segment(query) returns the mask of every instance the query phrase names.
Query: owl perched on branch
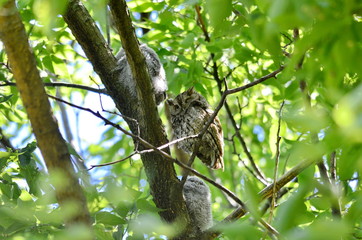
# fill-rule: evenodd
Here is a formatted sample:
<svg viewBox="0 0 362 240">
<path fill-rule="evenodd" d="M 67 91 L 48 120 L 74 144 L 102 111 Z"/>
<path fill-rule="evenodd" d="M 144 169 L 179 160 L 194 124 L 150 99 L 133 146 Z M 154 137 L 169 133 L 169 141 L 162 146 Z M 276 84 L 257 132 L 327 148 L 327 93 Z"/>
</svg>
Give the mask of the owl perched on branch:
<svg viewBox="0 0 362 240">
<path fill-rule="evenodd" d="M 167 83 L 166 78 L 165 71 L 159 58 L 155 51 L 149 47 L 145 44 L 140 45 L 140 49 L 145 58 L 146 63 L 150 76 L 152 80 L 152 85 L 155 96 L 156 104 L 159 105 L 166 97 Z M 116 59 L 118 60 L 118 64 L 121 69 L 121 80 L 127 82 L 131 86 L 135 84 L 135 82 L 133 79 L 132 74 L 124 49 L 121 49 L 116 55 Z"/>
<path fill-rule="evenodd" d="M 183 187 L 183 196 L 184 196 L 191 223 L 194 229 L 195 235 L 197 232 L 204 231 L 211 227 L 213 223 L 212 217 L 211 204 L 211 196 L 209 187 L 199 178 L 195 176 L 188 176 L 186 181 Z"/>
<path fill-rule="evenodd" d="M 199 134 L 205 125 L 209 118 L 213 113 L 208 103 L 204 97 L 197 92 L 196 92 L 193 87 L 180 94 L 174 99 L 168 99 L 167 102 L 170 111 L 172 128 L 175 138 L 179 138 Z M 205 164 L 212 169 L 224 169 L 223 154 L 223 134 L 219 118 L 216 116 L 210 126 L 202 137 L 196 156 Z M 179 148 L 188 153 L 192 153 L 194 150 L 195 143 L 200 140 L 197 138 L 189 138 L 178 143 Z"/>
</svg>

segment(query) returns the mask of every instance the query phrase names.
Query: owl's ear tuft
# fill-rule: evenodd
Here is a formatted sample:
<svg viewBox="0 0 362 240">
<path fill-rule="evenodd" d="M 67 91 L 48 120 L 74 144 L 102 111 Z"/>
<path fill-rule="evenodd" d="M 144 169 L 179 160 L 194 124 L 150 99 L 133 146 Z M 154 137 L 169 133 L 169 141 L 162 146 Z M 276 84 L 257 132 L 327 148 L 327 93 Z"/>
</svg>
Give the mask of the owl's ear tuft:
<svg viewBox="0 0 362 240">
<path fill-rule="evenodd" d="M 194 86 L 193 86 L 187 90 L 187 95 L 189 96 L 193 94 L 194 92 Z"/>
</svg>

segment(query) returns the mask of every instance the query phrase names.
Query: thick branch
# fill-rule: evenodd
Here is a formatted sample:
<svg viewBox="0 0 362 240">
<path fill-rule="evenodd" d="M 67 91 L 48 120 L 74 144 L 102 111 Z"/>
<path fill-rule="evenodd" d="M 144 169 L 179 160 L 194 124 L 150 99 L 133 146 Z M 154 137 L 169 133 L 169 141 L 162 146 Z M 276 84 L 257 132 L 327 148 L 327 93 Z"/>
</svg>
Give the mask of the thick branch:
<svg viewBox="0 0 362 240">
<path fill-rule="evenodd" d="M 153 145 L 158 146 L 165 144 L 167 140 L 163 126 L 158 114 L 151 87 L 151 83 L 145 63 L 144 58 L 139 49 L 138 43 L 133 30 L 125 1 L 110 1 L 110 6 L 114 21 L 121 35 L 122 43 L 125 49 L 130 66 L 136 83 L 136 87 L 127 85 L 121 78 L 117 62 L 108 47 L 99 30 L 87 11 L 79 0 L 70 0 L 68 9 L 64 15 L 64 18 L 98 74 L 99 75 L 109 94 L 115 102 L 117 107 L 123 115 L 136 120 L 138 124 L 125 118 L 133 133 L 137 133 L 139 128 L 141 137 Z M 163 156 L 153 152 L 141 155 L 152 194 L 157 207 L 165 210 L 160 212 L 161 217 L 168 222 L 172 222 L 178 219 L 186 223 L 188 219 L 186 207 L 182 195 L 182 191 L 173 166 L 172 162 L 166 161 Z M 168 148 L 164 150 L 168 152 Z"/>
<path fill-rule="evenodd" d="M 127 60 L 131 69 L 136 88 L 132 90 L 137 94 L 136 102 L 137 116 L 131 116 L 138 121 L 140 128 L 140 133 L 141 137 L 154 146 L 164 145 L 168 140 L 158 113 L 151 84 L 151 81 L 143 54 L 141 53 L 126 3 L 124 0 L 110 0 L 109 5 L 116 27 L 121 39 L 123 48 L 126 52 Z M 168 210 L 160 213 L 165 220 L 172 222 L 177 218 L 185 223 L 188 222 L 188 215 L 182 193 L 182 189 L 171 161 L 165 161 L 166 155 L 160 155 L 154 152 L 141 155 L 145 170 L 154 200 L 157 206 Z M 169 155 L 169 148 L 167 147 L 162 151 Z M 146 147 L 143 144 L 142 148 Z"/>
<path fill-rule="evenodd" d="M 77 0 L 70 0 L 68 7 L 65 14 L 63 15 L 66 22 L 79 43 L 84 51 L 86 55 L 92 63 L 94 70 L 102 77 L 107 76 L 115 70 L 117 65 L 116 60 L 98 28 L 97 28 L 96 24 L 87 11 L 81 2 Z"/>
<path fill-rule="evenodd" d="M 82 223 L 90 226 L 91 221 L 87 207 L 85 197 L 76 177 L 71 162 L 66 144 L 60 133 L 58 126 L 54 118 L 38 71 L 36 65 L 36 60 L 30 49 L 26 32 L 16 8 L 14 1 L 8 1 L 2 6 L 0 18 L 0 37 L 4 44 L 12 69 L 17 86 L 32 126 L 38 144 L 50 174 L 62 174 L 64 179 L 62 186 L 55 186 L 55 193 L 61 207 L 65 207 L 68 203 L 76 204 L 74 215 L 66 216 L 66 220 L 68 224 L 75 223 Z"/>
<path fill-rule="evenodd" d="M 304 170 L 308 167 L 316 163 L 316 161 L 312 159 L 309 159 L 302 162 L 290 170 L 286 173 L 280 178 L 278 180 L 275 185 L 274 183 L 273 183 L 269 185 L 261 191 L 258 193 L 260 200 L 264 200 L 271 197 L 273 195 L 273 191 L 278 191 L 297 176 Z M 244 206 L 240 206 L 240 207 L 236 209 L 230 214 L 221 222 L 225 223 L 231 222 L 235 221 L 245 215 L 248 211 Z M 220 231 L 214 231 L 212 227 L 207 233 L 207 239 L 213 239 L 220 235 Z"/>
<path fill-rule="evenodd" d="M 310 160 L 310 159 L 302 162 L 290 170 L 286 173 L 280 178 L 278 180 L 275 184 L 273 183 L 269 185 L 265 188 L 258 194 L 261 200 L 267 199 L 268 198 L 272 196 L 273 192 L 273 188 L 277 191 L 278 191 L 284 186 L 291 181 L 310 165 L 315 164 L 315 160 Z M 235 211 L 223 220 L 227 222 L 232 221 L 234 221 L 241 217 L 246 213 L 246 209 L 239 207 Z"/>
<path fill-rule="evenodd" d="M 134 140 L 139 142 L 146 149 L 139 152 L 135 152 L 127 157 L 117 161 L 110 163 L 111 164 L 121 162 L 136 154 L 150 153 L 153 152 L 157 153 L 164 157 L 164 159 L 172 162 L 189 171 L 195 175 L 210 183 L 216 187 L 223 191 L 231 198 L 236 202 L 242 206 L 245 204 L 233 193 L 228 189 L 202 174 L 198 172 L 194 169 L 187 165 L 174 158 L 167 152 L 163 151 L 163 149 L 168 148 L 169 145 L 174 144 L 180 141 L 190 138 L 196 138 L 198 135 L 193 135 L 179 139 L 158 147 L 155 146 L 138 135 L 132 133 L 126 130 L 119 125 L 114 123 L 110 121 L 106 118 L 102 116 L 99 112 L 94 112 L 93 110 L 76 105 L 59 98 L 49 95 L 47 95 L 51 98 L 74 107 L 90 113 L 105 122 L 105 125 L 109 125 L 129 136 L 133 138 Z M 110 164 L 104 164 L 105 166 Z M 93 168 L 92 166 L 89 170 Z"/>
<path fill-rule="evenodd" d="M 138 94 L 138 99 L 143 107 L 141 109 L 147 118 L 148 124 L 152 125 L 155 124 L 159 124 L 159 117 L 156 110 L 156 105 L 154 100 L 153 93 L 150 76 L 149 76 L 144 56 L 141 52 L 135 33 L 126 3 L 124 0 L 110 0 L 110 3 L 109 3 L 112 15 L 114 19 L 115 25 L 122 41 L 122 45 L 127 57 L 127 60 L 131 68 L 132 74 L 137 86 L 135 90 Z"/>
</svg>

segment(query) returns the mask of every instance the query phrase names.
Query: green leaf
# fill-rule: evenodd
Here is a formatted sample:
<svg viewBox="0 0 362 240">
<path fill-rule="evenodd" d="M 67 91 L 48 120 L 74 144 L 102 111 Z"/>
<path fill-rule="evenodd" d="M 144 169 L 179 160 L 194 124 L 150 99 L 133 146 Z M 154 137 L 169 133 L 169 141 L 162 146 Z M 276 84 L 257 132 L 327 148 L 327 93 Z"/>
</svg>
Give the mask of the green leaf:
<svg viewBox="0 0 362 240">
<path fill-rule="evenodd" d="M 42 59 L 42 62 L 45 68 L 54 73 L 55 72 L 52 59 L 50 55 L 46 56 Z"/>
<path fill-rule="evenodd" d="M 297 226 L 301 224 L 309 223 L 314 220 L 314 216 L 309 212 L 308 212 L 304 202 L 304 198 L 306 191 L 299 188 L 300 190 L 292 195 L 287 201 L 280 205 L 277 209 L 277 213 L 278 217 L 275 222 L 275 226 L 280 233 L 284 233 Z"/>
<path fill-rule="evenodd" d="M 188 33 L 180 44 L 181 44 L 182 47 L 187 48 L 188 48 L 194 45 L 195 41 L 195 37 L 196 37 L 194 33 L 192 32 L 190 33 Z"/>
<path fill-rule="evenodd" d="M 6 181 L 0 179 L 0 189 L 3 194 L 9 199 L 11 200 L 15 200 L 18 199 L 21 193 L 21 191 L 18 185 L 14 182 L 12 182 L 12 180 L 8 178 L 8 180 L 4 180 Z"/>
<path fill-rule="evenodd" d="M 27 144 L 27 146 L 26 147 L 19 150 L 19 156 L 18 156 L 20 163 L 21 166 L 25 166 L 30 164 L 34 164 L 34 162 L 32 157 L 32 153 L 34 152 L 37 147 L 37 144 L 34 140 L 34 142 Z"/>
<path fill-rule="evenodd" d="M 15 222 L 8 227 L 5 232 L 7 234 L 14 234 L 14 233 L 23 231 L 29 227 L 30 225 L 29 223 L 22 221 L 19 221 Z"/>
<path fill-rule="evenodd" d="M 261 231 L 257 231 L 256 227 L 251 226 L 253 225 L 247 221 L 242 222 L 238 221 L 227 224 L 219 224 L 217 225 L 217 229 L 221 231 L 228 239 L 249 240 L 257 240 L 263 238 L 262 233 Z M 242 232 L 244 234 L 239 234 Z"/>
<path fill-rule="evenodd" d="M 333 220 L 324 220 L 316 221 L 311 224 L 310 225 L 296 231 L 292 231 L 285 237 L 288 239 L 303 240 L 308 239 L 313 240 L 324 239 L 335 240 L 344 239 L 348 239 L 352 228 L 348 226 L 345 222 L 335 219 Z"/>
<path fill-rule="evenodd" d="M 35 15 L 41 23 L 45 26 L 43 29 L 44 33 L 48 35 L 48 36 L 52 36 L 55 32 L 51 32 L 52 28 L 56 27 L 56 22 L 57 16 L 63 14 L 65 10 L 67 5 L 67 1 L 63 0 L 34 0 L 33 10 Z"/>
<path fill-rule="evenodd" d="M 7 167 L 7 163 L 8 157 L 0 157 L 0 172 L 2 172 L 5 167 L 6 165 Z M 0 154 L 2 153 L 1 151 Z"/>
<path fill-rule="evenodd" d="M 93 228 L 95 232 L 96 236 L 96 239 L 103 240 L 114 240 L 114 238 L 112 236 L 111 232 L 107 230 L 107 229 L 104 225 L 100 224 L 96 224 Z"/>
<path fill-rule="evenodd" d="M 208 13 L 210 16 L 210 20 L 211 24 L 215 29 L 217 31 L 221 31 L 224 27 L 225 29 L 226 19 L 231 15 L 232 9 L 232 1 L 230 0 L 206 0 L 206 9 Z"/>
<path fill-rule="evenodd" d="M 2 152 L 1 150 L 0 154 L 0 158 L 2 159 L 6 159 L 5 160 L 9 158 L 9 157 L 13 155 L 13 153 L 9 152 Z"/>
<path fill-rule="evenodd" d="M 136 207 L 141 210 L 148 212 L 159 212 L 160 210 L 161 209 L 157 208 L 153 202 L 150 201 L 152 200 L 147 200 L 147 198 L 139 198 L 136 203 Z"/>
<path fill-rule="evenodd" d="M 7 101 L 14 95 L 13 94 L 6 96 L 0 95 L 0 103 L 2 103 Z"/>
<path fill-rule="evenodd" d="M 330 203 L 329 199 L 328 199 L 325 197 L 313 197 L 315 198 L 311 198 L 309 201 L 313 207 L 314 207 L 319 210 L 328 210 L 330 207 Z"/>
<path fill-rule="evenodd" d="M 109 212 L 98 212 L 97 214 L 96 212 L 95 218 L 97 223 L 101 223 L 107 225 L 111 225 L 115 226 L 119 224 L 125 224 L 126 222 L 125 220 L 117 216 L 116 215 Z"/>
<path fill-rule="evenodd" d="M 358 87 L 342 98 L 336 106 L 333 112 L 333 117 L 335 121 L 341 128 L 345 136 L 353 142 L 358 142 L 358 143 L 362 142 L 362 83 Z"/>
<path fill-rule="evenodd" d="M 146 12 L 158 11 L 162 10 L 164 6 L 164 3 L 160 2 L 151 2 L 138 0 L 136 1 L 132 1 L 127 4 L 131 11 L 137 12 L 148 13 Z"/>
<path fill-rule="evenodd" d="M 33 153 L 37 147 L 37 143 L 35 142 L 30 142 L 26 147 L 19 150 L 19 154 L 18 158 L 20 163 L 19 168 L 20 166 L 20 172 L 21 176 L 25 179 L 29 187 L 29 193 L 39 196 L 41 192 L 37 182 L 40 173 L 34 159 Z"/>
</svg>

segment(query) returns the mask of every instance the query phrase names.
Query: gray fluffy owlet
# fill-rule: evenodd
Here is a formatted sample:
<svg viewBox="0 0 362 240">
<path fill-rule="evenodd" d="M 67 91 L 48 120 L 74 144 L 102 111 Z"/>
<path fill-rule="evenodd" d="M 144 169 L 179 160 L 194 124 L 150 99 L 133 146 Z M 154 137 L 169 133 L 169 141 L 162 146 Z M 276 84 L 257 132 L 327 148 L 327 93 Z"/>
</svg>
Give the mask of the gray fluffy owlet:
<svg viewBox="0 0 362 240">
<path fill-rule="evenodd" d="M 188 177 L 183 187 L 183 195 L 185 199 L 186 204 L 192 226 L 195 228 L 195 232 L 204 231 L 211 227 L 213 222 L 212 218 L 211 205 L 211 196 L 209 188 L 201 179 L 195 176 L 188 176 Z"/>
<path fill-rule="evenodd" d="M 167 100 L 170 112 L 172 128 L 175 138 L 179 138 L 199 134 L 207 120 L 213 113 L 208 103 L 204 97 L 197 92 L 196 92 L 193 87 L 180 94 L 174 99 Z M 196 156 L 205 164 L 212 169 L 217 169 L 224 168 L 223 155 L 223 134 L 220 121 L 217 116 L 213 121 L 206 132 L 203 136 Z M 198 139 L 196 138 L 190 138 L 178 143 L 178 147 L 186 152 L 191 153 L 194 151 L 194 145 Z"/>
<path fill-rule="evenodd" d="M 159 105 L 166 97 L 167 84 L 166 79 L 165 72 L 161 62 L 155 51 L 144 44 L 140 45 L 140 49 L 144 56 L 149 73 L 152 80 L 152 84 L 155 96 L 156 104 Z M 121 76 L 123 81 L 127 81 L 128 86 L 134 87 L 135 82 L 132 78 L 132 73 L 129 65 L 127 61 L 126 55 L 124 49 L 121 49 L 116 55 L 117 61 L 118 59 L 118 64 L 121 69 Z"/>
</svg>

